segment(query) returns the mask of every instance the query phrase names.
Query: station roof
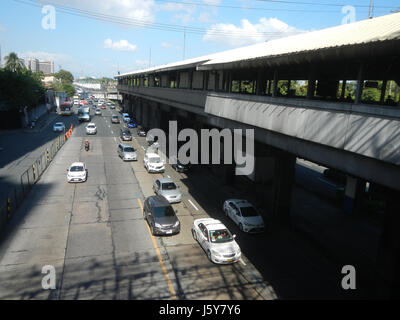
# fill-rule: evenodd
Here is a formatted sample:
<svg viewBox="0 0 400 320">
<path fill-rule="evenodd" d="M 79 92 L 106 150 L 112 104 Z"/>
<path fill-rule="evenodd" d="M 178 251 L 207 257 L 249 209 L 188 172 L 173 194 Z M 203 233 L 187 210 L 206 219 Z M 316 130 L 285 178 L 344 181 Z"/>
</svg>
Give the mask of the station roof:
<svg viewBox="0 0 400 320">
<path fill-rule="evenodd" d="M 117 78 L 132 75 L 136 75 L 145 74 L 196 67 L 197 70 L 207 70 L 231 68 L 237 66 L 254 65 L 255 61 L 264 62 L 278 58 L 285 57 L 286 61 L 300 54 L 310 54 L 322 51 L 332 49 L 337 51 L 341 48 L 352 48 L 360 46 L 364 47 L 369 44 L 393 40 L 400 40 L 400 12 L 383 16 L 328 28 L 295 35 L 222 52 L 205 56 L 185 60 L 146 69 L 123 74 L 116 76 Z"/>
</svg>

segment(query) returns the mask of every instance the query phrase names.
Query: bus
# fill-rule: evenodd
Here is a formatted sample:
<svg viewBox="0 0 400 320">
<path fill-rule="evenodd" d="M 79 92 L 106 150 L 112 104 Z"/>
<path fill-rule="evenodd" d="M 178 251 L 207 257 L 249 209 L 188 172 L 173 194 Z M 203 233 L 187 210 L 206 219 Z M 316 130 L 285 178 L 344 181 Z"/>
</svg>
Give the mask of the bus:
<svg viewBox="0 0 400 320">
<path fill-rule="evenodd" d="M 72 112 L 72 107 L 73 105 L 71 101 L 65 101 L 60 107 L 60 109 L 59 114 L 62 115 L 68 115 L 66 116 L 72 115 L 73 111 Z"/>
</svg>

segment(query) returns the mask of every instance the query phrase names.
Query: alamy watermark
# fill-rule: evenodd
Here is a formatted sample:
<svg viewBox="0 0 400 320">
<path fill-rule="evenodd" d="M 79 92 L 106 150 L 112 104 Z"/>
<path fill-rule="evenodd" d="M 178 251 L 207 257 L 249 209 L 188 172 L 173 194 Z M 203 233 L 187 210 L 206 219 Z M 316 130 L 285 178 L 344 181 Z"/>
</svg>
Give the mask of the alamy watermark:
<svg viewBox="0 0 400 320">
<path fill-rule="evenodd" d="M 341 285 L 344 290 L 354 289 L 353 290 L 357 289 L 356 288 L 356 270 L 354 266 L 352 265 L 346 265 L 342 267 L 341 273 L 346 275 L 342 278 Z"/>
<path fill-rule="evenodd" d="M 199 138 L 197 133 L 194 129 L 188 128 L 181 130 L 178 134 L 177 121 L 169 121 L 169 132 L 168 136 L 169 146 L 169 151 L 168 156 L 170 164 L 176 164 L 178 159 L 183 164 L 199 164 L 199 149 L 200 151 L 200 164 L 210 164 L 210 157 L 211 159 L 211 164 L 236 164 L 235 175 L 250 175 L 254 170 L 254 129 L 229 129 L 225 128 L 220 131 L 217 129 L 200 129 L 200 149 L 199 146 Z M 157 141 L 160 151 L 166 155 L 166 143 L 167 141 L 166 134 L 162 129 L 157 128 L 149 130 L 147 137 L 158 137 Z M 178 148 L 178 142 L 187 142 L 182 145 Z M 243 150 L 243 138 L 245 141 L 245 153 Z M 223 148 L 223 154 L 221 151 L 221 144 Z M 210 147 L 210 138 L 211 140 L 211 149 Z M 211 150 L 211 157 L 210 156 L 210 148 Z"/>
<path fill-rule="evenodd" d="M 46 30 L 54 30 L 56 27 L 56 10 L 54 6 L 50 5 L 46 5 L 44 6 L 43 6 L 41 11 L 44 16 L 42 17 L 41 24 L 42 28 Z"/>
<path fill-rule="evenodd" d="M 42 279 L 42 280 L 41 284 L 43 289 L 46 290 L 52 289 L 52 290 L 56 289 L 56 274 L 55 267 L 51 265 L 46 265 L 42 267 L 42 274 L 46 274 Z"/>
<path fill-rule="evenodd" d="M 355 7 L 350 5 L 345 5 L 347 6 L 343 6 L 341 11 L 345 16 L 342 18 L 341 23 L 342 24 L 347 24 L 352 23 L 356 21 L 356 11 Z"/>
</svg>

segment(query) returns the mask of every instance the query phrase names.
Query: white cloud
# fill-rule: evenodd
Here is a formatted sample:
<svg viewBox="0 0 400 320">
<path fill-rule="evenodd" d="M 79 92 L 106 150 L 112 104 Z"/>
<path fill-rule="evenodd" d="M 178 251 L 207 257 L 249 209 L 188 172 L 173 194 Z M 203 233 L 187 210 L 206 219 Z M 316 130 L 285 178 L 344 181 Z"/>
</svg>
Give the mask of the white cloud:
<svg viewBox="0 0 400 320">
<path fill-rule="evenodd" d="M 153 0 L 109 0 L 105 1 L 93 0 L 52 0 L 51 4 L 63 6 L 66 6 L 88 11 L 131 19 L 144 20 L 148 22 L 154 22 L 155 16 L 154 18 L 155 5 Z M 48 4 L 48 1 L 44 0 L 37 0 L 44 4 Z"/>
<path fill-rule="evenodd" d="M 130 51 L 132 52 L 137 50 L 137 46 L 129 43 L 127 40 L 121 40 L 113 42 L 110 38 L 104 40 L 104 48 L 109 49 L 120 51 Z"/>
<path fill-rule="evenodd" d="M 162 42 L 161 44 L 161 48 L 162 47 L 166 49 L 173 49 L 180 50 L 182 49 L 181 46 L 174 44 L 175 43 Z"/>
<path fill-rule="evenodd" d="M 242 19 L 240 27 L 232 24 L 227 24 L 221 23 L 211 26 L 203 37 L 203 41 L 215 43 L 222 46 L 237 47 L 243 46 L 291 35 L 303 32 L 303 31 L 290 26 L 276 18 L 260 18 L 257 24 L 253 24 L 246 19 Z"/>
</svg>

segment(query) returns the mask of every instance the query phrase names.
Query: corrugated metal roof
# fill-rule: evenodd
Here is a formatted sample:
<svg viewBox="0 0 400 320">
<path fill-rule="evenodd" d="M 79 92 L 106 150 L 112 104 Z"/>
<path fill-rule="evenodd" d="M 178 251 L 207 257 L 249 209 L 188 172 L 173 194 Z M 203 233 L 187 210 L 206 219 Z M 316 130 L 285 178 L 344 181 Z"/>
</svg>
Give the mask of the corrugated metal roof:
<svg viewBox="0 0 400 320">
<path fill-rule="evenodd" d="M 168 64 L 118 75 L 117 77 L 122 77 L 128 75 L 134 75 L 165 71 L 171 69 L 180 69 L 185 67 L 196 66 L 199 70 L 212 68 L 212 66 L 243 61 L 294 54 L 295 53 L 315 51 L 319 50 L 344 46 L 350 46 L 370 43 L 378 41 L 383 41 L 396 39 L 400 39 L 400 13 L 394 13 L 388 15 L 324 29 L 300 34 L 243 47 L 208 55 L 176 62 Z"/>
</svg>

